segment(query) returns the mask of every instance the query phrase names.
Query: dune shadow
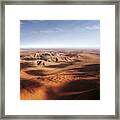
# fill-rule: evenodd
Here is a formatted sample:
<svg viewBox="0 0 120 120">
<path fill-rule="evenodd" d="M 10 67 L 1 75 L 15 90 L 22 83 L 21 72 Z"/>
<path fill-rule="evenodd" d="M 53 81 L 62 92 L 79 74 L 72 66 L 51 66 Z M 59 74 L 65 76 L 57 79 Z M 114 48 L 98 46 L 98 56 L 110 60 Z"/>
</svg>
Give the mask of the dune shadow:
<svg viewBox="0 0 120 120">
<path fill-rule="evenodd" d="M 26 73 L 34 76 L 46 76 L 46 74 L 44 72 L 46 71 L 42 70 L 29 70 L 27 71 L 26 72 Z"/>
<path fill-rule="evenodd" d="M 99 85 L 97 81 L 98 81 L 98 79 L 95 79 L 91 80 L 75 80 L 74 82 L 74 80 L 64 85 L 66 86 L 62 87 L 60 91 L 63 92 L 67 92 L 71 91 L 72 92 L 77 91 L 81 91 L 89 89 L 99 88 Z"/>
<path fill-rule="evenodd" d="M 78 80 L 70 82 L 66 84 L 61 88 L 60 87 L 59 93 L 62 94 L 55 99 L 66 100 L 99 100 L 100 98 L 100 85 L 98 81 L 100 80 L 98 79 L 94 79 L 92 80 Z M 77 94 L 72 94 L 72 93 L 76 93 Z M 87 91 L 85 92 L 82 91 Z M 79 92 L 84 92 L 82 93 Z M 66 93 L 65 95 L 63 94 Z"/>
<path fill-rule="evenodd" d="M 65 63 L 54 65 L 50 65 L 45 67 L 52 68 L 64 68 L 68 66 L 73 65 L 73 63 L 71 62 L 67 63 Z"/>
<path fill-rule="evenodd" d="M 100 70 L 100 64 L 89 64 L 91 65 L 86 65 L 81 68 L 78 68 L 68 69 L 72 71 L 83 72 L 99 72 Z"/>
<path fill-rule="evenodd" d="M 26 62 L 22 63 L 20 63 L 20 69 L 23 69 L 29 67 L 35 67 L 32 63 Z"/>
<path fill-rule="evenodd" d="M 29 91 L 27 92 L 33 93 L 34 92 L 36 88 L 38 88 L 42 86 L 42 84 L 34 80 L 20 80 L 20 88 L 21 92 L 23 90 Z"/>
</svg>

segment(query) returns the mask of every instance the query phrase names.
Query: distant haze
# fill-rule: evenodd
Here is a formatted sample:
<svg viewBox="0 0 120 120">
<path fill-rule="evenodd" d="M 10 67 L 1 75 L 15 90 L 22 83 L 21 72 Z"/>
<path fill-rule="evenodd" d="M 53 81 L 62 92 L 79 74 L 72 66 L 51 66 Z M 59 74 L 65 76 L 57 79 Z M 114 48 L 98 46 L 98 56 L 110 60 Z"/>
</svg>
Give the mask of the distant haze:
<svg viewBox="0 0 120 120">
<path fill-rule="evenodd" d="M 20 38 L 21 48 L 100 48 L 100 21 L 98 20 L 21 20 L 20 23 Z"/>
</svg>

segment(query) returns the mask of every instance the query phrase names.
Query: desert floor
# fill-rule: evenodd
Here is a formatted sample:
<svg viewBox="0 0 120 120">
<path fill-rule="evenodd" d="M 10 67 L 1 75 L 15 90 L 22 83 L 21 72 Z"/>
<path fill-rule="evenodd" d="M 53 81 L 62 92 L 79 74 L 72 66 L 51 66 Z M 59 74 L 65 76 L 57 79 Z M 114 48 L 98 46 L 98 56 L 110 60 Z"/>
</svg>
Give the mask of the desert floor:
<svg viewBox="0 0 120 120">
<path fill-rule="evenodd" d="M 100 51 L 96 49 L 21 49 L 20 52 L 20 96 L 21 100 L 99 100 L 100 98 Z"/>
</svg>

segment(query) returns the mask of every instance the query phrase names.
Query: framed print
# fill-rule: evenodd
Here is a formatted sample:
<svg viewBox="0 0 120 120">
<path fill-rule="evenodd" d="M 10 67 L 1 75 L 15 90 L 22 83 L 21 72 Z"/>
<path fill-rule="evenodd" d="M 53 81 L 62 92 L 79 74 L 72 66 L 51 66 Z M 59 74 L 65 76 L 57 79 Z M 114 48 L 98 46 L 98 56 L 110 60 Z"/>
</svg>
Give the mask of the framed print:
<svg viewBox="0 0 120 120">
<path fill-rule="evenodd" d="M 1 3 L 2 7 L 1 18 L 1 54 L 1 93 L 1 118 L 6 119 L 6 118 L 11 119 L 59 119 L 57 118 L 66 119 L 83 119 L 87 118 L 92 119 L 104 118 L 119 119 L 119 96 L 118 92 L 119 86 L 118 68 L 119 34 L 119 2 L 117 1 L 69 1 L 59 1 L 54 1 L 4 1 Z"/>
</svg>

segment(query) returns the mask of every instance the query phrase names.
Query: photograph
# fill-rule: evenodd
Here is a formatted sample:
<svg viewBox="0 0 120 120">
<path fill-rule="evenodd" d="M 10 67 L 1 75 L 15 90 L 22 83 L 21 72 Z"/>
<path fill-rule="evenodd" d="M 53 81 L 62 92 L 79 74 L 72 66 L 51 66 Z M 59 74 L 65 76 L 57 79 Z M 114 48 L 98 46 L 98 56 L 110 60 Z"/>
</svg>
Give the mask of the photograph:
<svg viewBox="0 0 120 120">
<path fill-rule="evenodd" d="M 23 100 L 100 100 L 100 20 L 20 20 L 20 99 Z"/>
<path fill-rule="evenodd" d="M 119 66 L 119 26 L 119 9 L 120 7 L 119 2 L 115 2 L 114 0 L 108 1 L 91 1 L 83 0 L 74 1 L 70 0 L 64 1 L 28 1 L 10 1 L 2 1 L 1 22 L 1 61 L 2 68 L 1 75 L 1 107 L 2 109 L 1 114 L 3 119 L 113 119 L 118 118 L 119 112 Z"/>
</svg>

